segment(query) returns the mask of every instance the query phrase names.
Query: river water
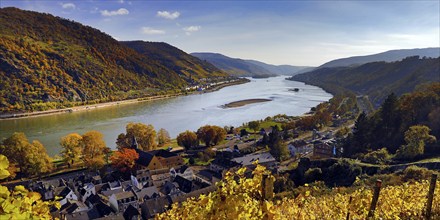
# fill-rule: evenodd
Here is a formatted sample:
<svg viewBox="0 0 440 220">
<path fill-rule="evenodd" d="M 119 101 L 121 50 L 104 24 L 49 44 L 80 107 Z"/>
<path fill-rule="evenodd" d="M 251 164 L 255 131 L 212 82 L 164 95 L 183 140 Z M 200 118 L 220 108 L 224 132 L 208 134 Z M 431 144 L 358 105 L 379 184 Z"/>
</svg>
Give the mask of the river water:
<svg viewBox="0 0 440 220">
<path fill-rule="evenodd" d="M 0 139 L 10 136 L 15 131 L 24 132 L 30 140 L 39 140 L 46 148 L 49 155 L 53 156 L 60 153 L 59 141 L 61 137 L 74 132 L 81 134 L 91 130 L 97 130 L 104 134 L 106 145 L 112 148 L 116 147 L 115 142 L 118 134 L 125 132 L 125 127 L 128 122 L 139 122 L 153 125 L 156 129 L 165 128 L 173 138 L 185 130 L 196 130 L 201 126 L 208 124 L 223 126 L 239 126 L 248 121 L 261 119 L 278 114 L 285 114 L 295 116 L 303 114 L 321 102 L 329 100 L 332 96 L 320 88 L 299 82 L 285 80 L 285 76 L 281 76 L 264 79 L 252 79 L 249 83 L 227 87 L 215 92 L 186 96 L 154 101 L 120 105 L 76 112 L 0 121 Z M 225 109 L 220 106 L 231 102 L 254 98 L 270 99 L 273 101 L 252 104 L 236 108 Z M 288 91 L 293 88 L 299 88 L 298 92 Z"/>
</svg>

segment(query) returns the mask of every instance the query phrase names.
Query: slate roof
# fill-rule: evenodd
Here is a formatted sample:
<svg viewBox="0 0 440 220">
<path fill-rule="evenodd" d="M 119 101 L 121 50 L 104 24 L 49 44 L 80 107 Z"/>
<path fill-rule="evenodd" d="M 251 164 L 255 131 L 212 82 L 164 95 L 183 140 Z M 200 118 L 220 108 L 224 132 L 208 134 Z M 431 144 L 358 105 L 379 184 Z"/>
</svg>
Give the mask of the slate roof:
<svg viewBox="0 0 440 220">
<path fill-rule="evenodd" d="M 198 198 L 201 194 L 205 194 L 205 195 L 216 190 L 217 188 L 217 187 L 213 185 L 208 187 L 207 187 L 197 190 L 191 192 L 184 195 L 176 196 L 171 196 L 167 197 L 169 198 L 171 203 L 180 202 L 178 203 L 186 201 L 188 198 L 192 198 L 193 197 Z"/>
<path fill-rule="evenodd" d="M 276 161 L 274 157 L 268 152 L 264 152 L 266 153 L 255 154 L 251 154 L 241 157 L 232 159 L 232 161 L 236 162 L 244 166 L 248 166 L 254 164 L 252 163 L 258 160 L 259 164 L 267 163 L 270 162 L 274 162 Z"/>
<path fill-rule="evenodd" d="M 64 187 L 62 191 L 60 192 L 58 196 L 65 198 L 72 190 L 68 187 Z"/>
<path fill-rule="evenodd" d="M 136 149 L 136 151 L 139 155 L 139 157 L 136 161 L 136 163 L 141 164 L 139 165 L 145 166 L 147 167 L 150 163 L 154 156 L 154 155 L 148 152 L 143 151 L 138 149 Z"/>
<path fill-rule="evenodd" d="M 116 198 L 116 200 L 120 200 L 128 198 L 135 197 L 134 193 L 131 191 L 124 191 L 126 192 L 122 192 L 115 194 Z"/>
<path fill-rule="evenodd" d="M 143 213 L 144 216 L 142 217 L 145 217 L 149 219 L 155 216 L 155 215 L 166 211 L 166 208 L 170 206 L 170 200 L 166 197 L 160 197 L 158 198 L 152 199 L 144 201 L 145 202 L 141 205 L 143 210 L 145 209 L 147 212 L 148 213 Z"/>
<path fill-rule="evenodd" d="M 160 194 L 156 186 L 152 186 L 150 187 L 144 188 L 138 191 L 135 191 L 135 193 L 138 199 L 141 198 L 143 199 L 147 197 L 147 199 L 149 199 L 160 196 Z"/>
<path fill-rule="evenodd" d="M 125 210 L 123 214 L 125 220 L 126 219 L 131 219 L 135 216 L 139 216 L 140 214 L 138 210 L 134 207 L 131 205 L 129 205 L 126 210 Z"/>
<path fill-rule="evenodd" d="M 101 201 L 99 202 L 98 202 L 95 206 L 99 213 L 101 217 L 107 216 L 111 214 L 112 212 L 113 214 L 113 209 L 107 205 L 105 204 Z"/>
<path fill-rule="evenodd" d="M 177 154 L 166 150 L 161 149 L 159 150 L 149 151 L 150 154 L 151 152 L 151 154 L 159 157 L 166 158 L 177 156 L 178 156 Z"/>
<path fill-rule="evenodd" d="M 217 173 L 210 170 L 204 169 L 206 170 L 202 170 L 200 171 L 195 175 L 199 175 L 198 176 L 203 178 L 211 182 L 215 179 L 214 178 L 220 179 L 222 178 L 220 174 Z"/>
<path fill-rule="evenodd" d="M 124 191 L 123 190 L 122 188 L 117 188 L 119 189 L 111 190 L 101 191 L 101 194 L 106 196 L 108 197 L 112 195 L 112 194 L 116 194 Z"/>
<path fill-rule="evenodd" d="M 193 187 L 192 181 L 191 181 L 180 176 L 176 176 L 174 179 L 174 183 L 175 182 L 179 185 L 179 189 L 184 192 L 187 193 L 191 192 Z"/>
<path fill-rule="evenodd" d="M 213 164 L 221 166 L 227 169 L 241 165 L 235 161 L 229 159 L 221 158 L 217 158 L 210 163 Z"/>
</svg>

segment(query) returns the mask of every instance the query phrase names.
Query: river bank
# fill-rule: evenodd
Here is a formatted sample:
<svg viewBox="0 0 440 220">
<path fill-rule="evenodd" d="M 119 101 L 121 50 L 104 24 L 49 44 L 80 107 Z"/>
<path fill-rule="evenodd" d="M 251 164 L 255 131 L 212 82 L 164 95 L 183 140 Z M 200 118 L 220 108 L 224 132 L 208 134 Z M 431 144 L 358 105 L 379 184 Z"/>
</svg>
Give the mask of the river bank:
<svg viewBox="0 0 440 220">
<path fill-rule="evenodd" d="M 28 112 L 24 113 L 8 114 L 0 114 L 0 120 L 16 119 L 34 117 L 57 114 L 68 113 L 80 111 L 85 111 L 112 106 L 130 104 L 142 102 L 146 102 L 159 100 L 177 97 L 182 96 L 198 94 L 218 91 L 219 90 L 225 87 L 230 86 L 242 84 L 249 82 L 249 80 L 243 78 L 238 80 L 226 83 L 219 84 L 202 91 L 194 91 L 190 92 L 173 94 L 152 96 L 144 97 L 133 99 L 101 103 L 96 104 L 84 105 L 77 106 L 68 108 L 47 110 L 45 111 Z"/>
</svg>

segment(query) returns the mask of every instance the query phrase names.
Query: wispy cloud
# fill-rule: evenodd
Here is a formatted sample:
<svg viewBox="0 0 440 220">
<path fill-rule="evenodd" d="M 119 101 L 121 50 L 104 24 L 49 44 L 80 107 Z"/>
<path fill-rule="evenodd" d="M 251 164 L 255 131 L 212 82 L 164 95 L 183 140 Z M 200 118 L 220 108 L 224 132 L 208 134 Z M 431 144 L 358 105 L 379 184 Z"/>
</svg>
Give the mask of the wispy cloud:
<svg viewBox="0 0 440 220">
<path fill-rule="evenodd" d="M 185 31 L 186 35 L 191 35 L 191 33 L 199 31 L 201 28 L 201 26 L 187 26 L 189 27 L 184 27 L 183 30 Z"/>
<path fill-rule="evenodd" d="M 124 3 L 124 0 L 118 0 L 119 3 L 122 4 Z"/>
<path fill-rule="evenodd" d="M 165 34 L 165 31 L 163 30 L 158 29 L 154 29 L 150 27 L 142 27 L 142 33 L 145 34 L 152 35 Z"/>
<path fill-rule="evenodd" d="M 105 10 L 100 11 L 102 16 L 110 16 L 125 15 L 129 14 L 129 11 L 128 10 L 124 8 L 121 8 L 115 11 L 111 11 Z"/>
<path fill-rule="evenodd" d="M 73 3 L 62 3 L 61 5 L 63 9 L 75 9 L 76 7 L 77 6 Z"/>
<path fill-rule="evenodd" d="M 181 13 L 176 11 L 171 13 L 172 12 L 166 11 L 158 11 L 157 14 L 158 17 L 160 17 L 171 20 L 177 19 L 180 15 L 180 14 Z"/>
</svg>

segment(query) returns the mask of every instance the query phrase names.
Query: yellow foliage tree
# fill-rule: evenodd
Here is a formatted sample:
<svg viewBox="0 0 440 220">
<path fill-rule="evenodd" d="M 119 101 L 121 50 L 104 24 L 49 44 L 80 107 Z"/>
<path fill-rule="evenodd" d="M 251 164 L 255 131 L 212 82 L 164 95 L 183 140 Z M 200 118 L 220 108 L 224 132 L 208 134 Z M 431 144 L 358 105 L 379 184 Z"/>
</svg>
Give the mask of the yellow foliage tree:
<svg viewBox="0 0 440 220">
<path fill-rule="evenodd" d="M 58 210 L 60 206 L 59 202 L 42 202 L 40 193 L 34 192 L 30 192 L 22 186 L 16 186 L 13 191 L 9 191 L 7 187 L 0 185 L 0 219 L 52 219 L 50 212 L 50 207 L 55 206 Z M 8 177 L 9 173 L 7 170 L 9 163 L 8 159 L 4 155 L 0 155 L 0 179 L 4 179 Z"/>
<path fill-rule="evenodd" d="M 105 162 L 105 152 L 107 152 L 107 148 L 105 143 L 103 139 L 103 134 L 97 131 L 90 131 L 85 133 L 82 137 L 82 144 L 83 160 L 85 164 L 89 169 L 93 169 L 95 170 L 100 168 L 104 166 Z"/>
<path fill-rule="evenodd" d="M 25 134 L 20 132 L 15 132 L 12 136 L 8 138 L 3 141 L 3 145 L 0 146 L 0 153 L 10 158 L 13 163 L 17 165 L 21 172 L 29 176 L 36 175 L 49 172 L 53 169 L 53 165 L 50 158 L 47 153 L 45 148 L 39 141 L 35 140 L 30 143 Z"/>
<path fill-rule="evenodd" d="M 79 161 L 82 151 L 81 146 L 82 136 L 76 133 L 72 133 L 65 136 L 61 138 L 60 145 L 63 147 L 62 156 L 67 164 L 70 166 Z"/>
</svg>

